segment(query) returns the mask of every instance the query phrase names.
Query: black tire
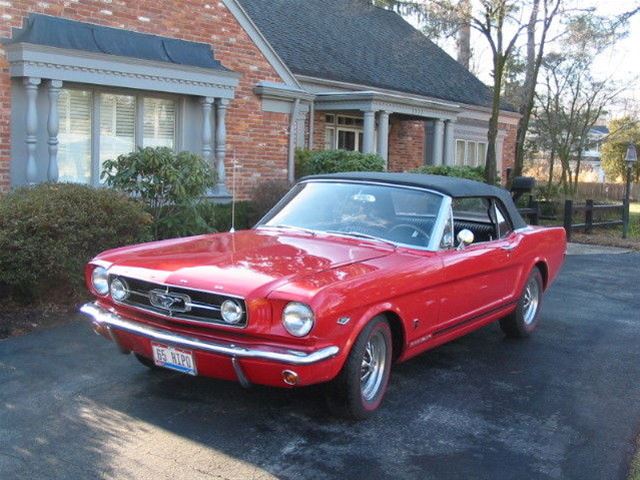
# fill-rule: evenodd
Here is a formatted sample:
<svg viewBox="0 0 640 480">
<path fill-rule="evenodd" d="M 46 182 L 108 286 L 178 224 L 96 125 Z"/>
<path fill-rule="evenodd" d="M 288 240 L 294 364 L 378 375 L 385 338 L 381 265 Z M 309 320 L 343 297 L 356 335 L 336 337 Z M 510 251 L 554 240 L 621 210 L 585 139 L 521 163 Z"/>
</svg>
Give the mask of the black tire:
<svg viewBox="0 0 640 480">
<path fill-rule="evenodd" d="M 540 308 L 542 303 L 543 289 L 543 281 L 541 273 L 539 269 L 535 267 L 529 276 L 515 310 L 509 315 L 500 320 L 500 327 L 507 337 L 514 338 L 527 338 L 534 332 L 538 325 Z M 527 296 L 528 294 L 536 297 L 535 310 L 531 312 L 530 301 Z M 530 284 L 535 291 L 533 292 L 529 291 Z"/>
<path fill-rule="evenodd" d="M 372 319 L 361 332 L 353 346 L 339 375 L 327 386 L 326 395 L 327 403 L 333 414 L 349 419 L 360 420 L 367 418 L 380 406 L 387 388 L 390 374 L 393 344 L 391 331 L 388 323 L 382 315 Z M 375 386 L 365 391 L 371 394 L 366 397 L 363 391 L 362 381 L 364 362 L 367 357 L 371 359 L 370 352 L 367 348 L 370 341 L 378 345 L 374 348 L 379 349 L 383 341 L 385 346 L 384 355 L 380 353 L 380 358 L 384 358 L 384 364 L 380 367 L 378 380 L 370 384 Z M 367 379 L 364 386 L 368 385 Z"/>
<path fill-rule="evenodd" d="M 156 365 L 155 364 L 153 360 L 134 352 L 134 355 L 137 360 L 143 365 L 149 369 L 153 371 L 158 371 L 163 370 L 163 368 Z"/>
</svg>

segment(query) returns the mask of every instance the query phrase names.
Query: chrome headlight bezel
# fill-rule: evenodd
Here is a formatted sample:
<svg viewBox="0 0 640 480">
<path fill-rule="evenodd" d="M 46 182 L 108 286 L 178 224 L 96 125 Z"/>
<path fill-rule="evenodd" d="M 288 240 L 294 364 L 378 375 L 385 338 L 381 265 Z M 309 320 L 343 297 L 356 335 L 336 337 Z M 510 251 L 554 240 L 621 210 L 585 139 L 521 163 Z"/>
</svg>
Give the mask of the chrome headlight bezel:
<svg viewBox="0 0 640 480">
<path fill-rule="evenodd" d="M 313 311 L 310 306 L 300 302 L 290 302 L 284 307 L 282 315 L 282 323 L 286 331 L 293 336 L 298 337 L 303 337 L 309 334 L 313 327 L 315 322 L 315 319 Z"/>
<path fill-rule="evenodd" d="M 117 302 L 123 302 L 128 298 L 129 294 L 129 288 L 126 282 L 122 279 L 116 276 L 111 282 L 109 288 L 109 293 L 112 299 Z"/>
<path fill-rule="evenodd" d="M 244 315 L 244 311 L 241 304 L 237 301 L 232 299 L 227 299 L 220 305 L 220 314 L 222 319 L 226 324 L 233 325 L 237 325 L 243 321 Z"/>
<path fill-rule="evenodd" d="M 101 296 L 105 296 L 109 294 L 108 272 L 106 268 L 101 266 L 96 266 L 93 270 L 91 274 L 91 285 L 93 289 L 97 294 Z"/>
</svg>

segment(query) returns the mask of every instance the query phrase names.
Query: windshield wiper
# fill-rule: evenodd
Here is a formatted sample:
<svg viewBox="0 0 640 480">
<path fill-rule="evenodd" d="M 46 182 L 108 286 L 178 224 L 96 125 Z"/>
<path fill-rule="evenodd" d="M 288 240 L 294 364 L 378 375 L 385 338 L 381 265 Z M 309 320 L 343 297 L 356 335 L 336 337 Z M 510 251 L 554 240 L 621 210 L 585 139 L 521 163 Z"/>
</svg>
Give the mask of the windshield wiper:
<svg viewBox="0 0 640 480">
<path fill-rule="evenodd" d="M 298 231 L 304 232 L 315 236 L 318 232 L 315 231 L 311 229 L 289 225 L 281 224 L 277 224 L 279 225 L 261 225 L 257 228 L 267 228 L 282 229 Z"/>
<path fill-rule="evenodd" d="M 333 234 L 347 236 L 358 238 L 366 239 L 375 241 L 393 246 L 395 249 L 396 245 L 394 242 L 375 236 L 359 232 L 353 231 L 347 231 L 329 230 L 324 233 Z"/>
</svg>

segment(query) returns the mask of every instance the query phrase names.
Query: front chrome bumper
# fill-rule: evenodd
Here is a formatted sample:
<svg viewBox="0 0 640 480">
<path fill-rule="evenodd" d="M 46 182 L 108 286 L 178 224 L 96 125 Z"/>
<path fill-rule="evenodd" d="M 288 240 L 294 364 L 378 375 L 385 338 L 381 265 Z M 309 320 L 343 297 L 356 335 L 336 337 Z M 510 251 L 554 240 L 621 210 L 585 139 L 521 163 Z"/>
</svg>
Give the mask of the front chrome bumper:
<svg viewBox="0 0 640 480">
<path fill-rule="evenodd" d="M 139 335 L 162 342 L 166 342 L 176 346 L 194 349 L 235 358 L 244 358 L 265 360 L 292 365 L 310 365 L 336 356 L 340 349 L 336 346 L 329 346 L 310 352 L 265 346 L 255 347 L 244 346 L 233 343 L 220 341 L 204 340 L 193 337 L 175 333 L 138 322 L 126 319 L 95 303 L 87 303 L 80 308 L 81 312 L 90 317 L 95 327 L 119 330 Z"/>
</svg>

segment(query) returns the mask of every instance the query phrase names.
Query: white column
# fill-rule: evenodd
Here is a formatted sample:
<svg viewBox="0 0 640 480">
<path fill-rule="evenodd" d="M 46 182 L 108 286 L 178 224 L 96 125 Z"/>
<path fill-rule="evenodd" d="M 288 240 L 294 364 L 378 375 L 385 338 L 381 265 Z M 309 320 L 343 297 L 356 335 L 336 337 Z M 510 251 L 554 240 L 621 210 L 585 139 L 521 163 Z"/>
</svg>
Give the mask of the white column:
<svg viewBox="0 0 640 480">
<path fill-rule="evenodd" d="M 58 167 L 58 145 L 59 119 L 58 102 L 60 90 L 62 86 L 62 81 L 56 80 L 49 80 L 48 85 L 49 111 L 47 124 L 48 134 L 48 145 L 49 159 L 47 175 L 48 181 L 57 183 L 59 174 Z"/>
<path fill-rule="evenodd" d="M 214 190 L 216 196 L 228 196 L 229 194 L 226 188 L 225 181 L 226 176 L 225 171 L 226 141 L 226 137 L 227 133 L 226 128 L 226 115 L 229 104 L 229 99 L 216 99 L 216 120 L 215 143 L 216 168 L 217 174 L 217 183 Z"/>
<path fill-rule="evenodd" d="M 380 111 L 378 117 L 379 118 L 378 125 L 377 150 L 378 155 L 384 159 L 385 165 L 385 169 L 388 169 L 388 150 L 389 128 L 389 113 L 385 111 Z"/>
<path fill-rule="evenodd" d="M 37 107 L 36 103 L 37 99 L 38 87 L 41 82 L 41 78 L 29 77 L 23 79 L 27 99 L 25 140 L 27 152 L 26 173 L 27 183 L 34 184 L 38 179 L 38 169 L 35 157 L 37 140 L 37 128 L 38 124 Z"/>
<path fill-rule="evenodd" d="M 375 113 L 372 109 L 371 111 L 365 111 L 364 114 L 363 149 L 362 148 L 364 154 L 374 153 L 375 122 Z"/>
<path fill-rule="evenodd" d="M 450 166 L 454 165 L 455 161 L 455 141 L 454 137 L 455 123 L 452 119 L 445 122 L 445 129 L 444 152 L 444 164 Z"/>
<path fill-rule="evenodd" d="M 443 161 L 443 146 L 444 126 L 444 122 L 440 119 L 435 119 L 434 122 L 433 143 L 432 152 L 432 157 L 433 165 L 442 165 Z"/>
<path fill-rule="evenodd" d="M 212 132 L 211 117 L 212 107 L 214 99 L 211 97 L 202 97 L 200 101 L 202 109 L 202 133 L 201 131 L 202 139 L 202 155 L 205 161 L 213 166 L 211 159 L 212 147 L 211 143 L 212 139 Z"/>
</svg>

